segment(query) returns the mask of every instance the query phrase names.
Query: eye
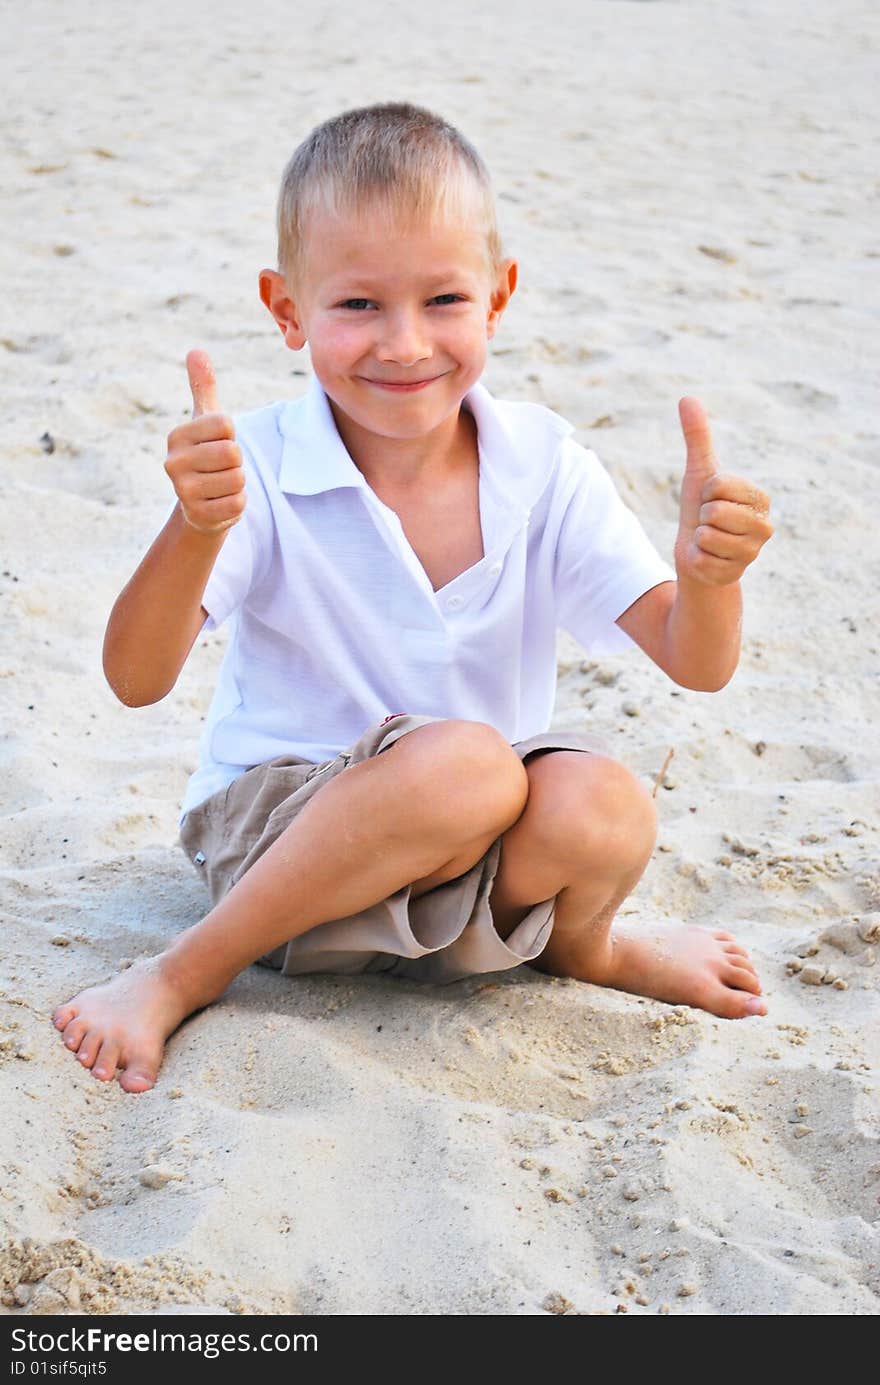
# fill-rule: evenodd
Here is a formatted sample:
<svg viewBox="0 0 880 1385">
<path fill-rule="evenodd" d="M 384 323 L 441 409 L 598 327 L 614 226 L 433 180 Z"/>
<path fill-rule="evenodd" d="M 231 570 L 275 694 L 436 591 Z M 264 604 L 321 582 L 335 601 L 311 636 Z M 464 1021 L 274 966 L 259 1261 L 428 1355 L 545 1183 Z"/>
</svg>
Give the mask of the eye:
<svg viewBox="0 0 880 1385">
<path fill-rule="evenodd" d="M 431 301 L 442 306 L 457 302 L 464 301 L 463 295 L 451 293 L 435 296 Z"/>
<path fill-rule="evenodd" d="M 350 309 L 354 311 L 362 311 L 369 306 L 371 301 L 364 298 L 352 298 L 341 303 L 339 306 L 343 308 Z"/>
</svg>

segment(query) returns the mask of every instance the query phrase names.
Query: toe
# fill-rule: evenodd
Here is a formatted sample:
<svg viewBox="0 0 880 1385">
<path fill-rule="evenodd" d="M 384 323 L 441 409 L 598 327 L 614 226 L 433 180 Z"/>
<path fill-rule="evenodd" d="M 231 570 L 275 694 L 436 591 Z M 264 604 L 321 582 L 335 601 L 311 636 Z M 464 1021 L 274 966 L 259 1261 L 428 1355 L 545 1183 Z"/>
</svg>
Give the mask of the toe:
<svg viewBox="0 0 880 1385">
<path fill-rule="evenodd" d="M 712 936 L 719 940 L 730 942 L 736 942 L 735 936 L 730 933 L 720 930 L 713 930 Z"/>
<path fill-rule="evenodd" d="M 120 1086 L 126 1091 L 133 1093 L 139 1093 L 154 1088 L 157 1073 L 152 1073 L 142 1064 L 136 1064 L 124 1069 L 119 1078 Z"/>
<path fill-rule="evenodd" d="M 124 1068 L 119 1077 L 120 1086 L 125 1090 L 134 1093 L 148 1090 L 155 1085 L 161 1060 L 161 1049 L 155 1055 L 148 1052 L 140 1052 L 127 1057 Z"/>
<path fill-rule="evenodd" d="M 719 974 L 721 979 L 728 986 L 748 991 L 754 994 L 760 994 L 762 988 L 759 980 L 753 969 L 744 967 L 732 962 L 722 967 Z"/>
<path fill-rule="evenodd" d="M 107 1039 L 102 1045 L 92 1068 L 92 1075 L 102 1081 L 112 1080 L 116 1074 L 119 1056 L 119 1044 Z"/>
<path fill-rule="evenodd" d="M 77 1053 L 77 1058 L 87 1069 L 92 1067 L 102 1043 L 102 1035 L 95 1031 L 88 1031 L 79 1046 Z"/>
<path fill-rule="evenodd" d="M 733 989 L 726 986 L 717 998 L 717 1006 L 713 1006 L 713 1012 L 724 1018 L 739 1019 L 757 1015 L 767 1015 L 767 1006 L 764 1000 L 749 993 L 744 989 Z"/>
<path fill-rule="evenodd" d="M 741 1000 L 742 1008 L 741 1012 L 738 1017 L 742 1018 L 758 1016 L 765 1016 L 768 1012 L 768 1007 L 765 1001 L 761 998 L 754 996 L 746 996 Z"/>
<path fill-rule="evenodd" d="M 747 956 L 743 956 L 738 953 L 724 953 L 723 965 L 741 968 L 757 976 L 757 971 L 753 963 Z"/>
<path fill-rule="evenodd" d="M 63 1031 L 76 1015 L 76 1008 L 71 1002 L 70 1003 L 57 1007 L 52 1016 L 53 1022 L 56 1028 Z"/>
<path fill-rule="evenodd" d="M 725 953 L 732 954 L 745 958 L 749 956 L 747 949 L 741 944 L 735 941 L 726 943 L 723 949 Z"/>
<path fill-rule="evenodd" d="M 77 1051 L 87 1031 L 88 1027 L 85 1021 L 78 1017 L 74 1017 L 64 1029 L 63 1038 L 65 1046 L 73 1051 Z"/>
</svg>

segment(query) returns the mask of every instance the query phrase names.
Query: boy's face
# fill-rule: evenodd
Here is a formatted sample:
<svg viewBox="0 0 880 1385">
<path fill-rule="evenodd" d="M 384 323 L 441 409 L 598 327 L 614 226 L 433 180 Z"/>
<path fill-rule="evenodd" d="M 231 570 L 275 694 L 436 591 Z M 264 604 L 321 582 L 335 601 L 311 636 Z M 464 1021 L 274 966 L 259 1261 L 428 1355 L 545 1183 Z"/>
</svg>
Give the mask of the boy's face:
<svg viewBox="0 0 880 1385">
<path fill-rule="evenodd" d="M 400 439 L 424 437 L 458 414 L 460 402 L 485 369 L 487 346 L 516 283 L 516 263 L 507 260 L 496 276 L 489 271 L 485 231 L 476 219 L 393 226 L 383 214 L 367 210 L 354 222 L 317 213 L 309 226 L 300 281 L 292 291 L 280 274 L 264 270 L 260 293 L 294 350 L 309 342 L 313 368 L 328 396 L 356 427 L 375 435 Z"/>
</svg>

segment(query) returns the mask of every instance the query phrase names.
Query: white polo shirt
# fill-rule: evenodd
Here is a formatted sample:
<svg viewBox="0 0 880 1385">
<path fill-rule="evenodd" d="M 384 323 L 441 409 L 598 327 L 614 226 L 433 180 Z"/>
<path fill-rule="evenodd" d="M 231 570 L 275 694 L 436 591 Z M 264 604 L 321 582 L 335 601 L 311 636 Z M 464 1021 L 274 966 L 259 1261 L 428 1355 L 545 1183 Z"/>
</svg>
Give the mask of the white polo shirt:
<svg viewBox="0 0 880 1385">
<path fill-rule="evenodd" d="M 476 419 L 479 451 L 479 505 L 485 557 L 435 592 L 394 511 L 380 500 L 351 459 L 338 433 L 326 395 L 315 376 L 305 396 L 234 417 L 246 474 L 247 506 L 227 535 L 202 598 L 208 631 L 231 621 L 230 637 L 200 742 L 198 767 L 187 786 L 180 817 L 252 766 L 289 752 L 319 763 L 336 756 L 368 729 L 396 711 L 483 721 L 495 726 L 511 743 L 548 730 L 556 698 L 556 627 L 563 627 L 589 652 L 613 652 L 633 645 L 614 621 L 645 591 L 676 576 L 655 550 L 634 514 L 625 506 L 597 457 L 572 439 L 573 427 L 541 404 L 496 400 L 478 383 L 464 399 Z"/>
</svg>

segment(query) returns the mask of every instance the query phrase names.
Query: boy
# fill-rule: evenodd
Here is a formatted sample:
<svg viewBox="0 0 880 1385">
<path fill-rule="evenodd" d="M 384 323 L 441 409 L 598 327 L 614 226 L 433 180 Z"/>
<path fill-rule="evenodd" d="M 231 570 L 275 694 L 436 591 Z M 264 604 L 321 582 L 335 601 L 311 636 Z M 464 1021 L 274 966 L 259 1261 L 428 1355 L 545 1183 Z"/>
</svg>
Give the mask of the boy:
<svg viewBox="0 0 880 1385">
<path fill-rule="evenodd" d="M 209 889 L 214 908 L 163 952 L 58 1008 L 53 1022 L 93 1076 L 137 1093 L 154 1086 L 166 1039 L 187 1015 L 213 1001 L 254 960 L 292 973 L 376 971 L 440 982 L 531 962 L 542 970 L 735 1017 L 767 1013 L 748 953 L 724 931 L 683 926 L 656 936 L 610 928 L 616 911 L 642 875 L 656 838 L 653 802 L 641 783 L 587 735 L 547 732 L 555 693 L 555 630 L 560 623 L 590 648 L 636 643 L 681 686 L 711 691 L 725 685 L 739 660 L 741 574 L 771 533 L 766 495 L 744 480 L 718 474 L 705 415 L 695 399 L 679 404 L 687 451 L 674 570 L 662 562 L 594 456 L 572 441 L 567 423 L 539 405 L 495 401 L 479 383 L 490 339 L 516 286 L 517 264 L 502 254 L 486 166 L 458 132 L 428 111 L 397 103 L 348 112 L 315 129 L 288 163 L 279 200 L 279 270 L 261 272 L 259 293 L 293 351 L 309 343 L 315 378 L 305 398 L 231 419 L 220 411 L 212 367 L 203 352 L 187 356 L 194 419 L 170 433 L 166 469 L 177 495 L 171 516 L 112 610 L 103 651 L 107 681 L 127 706 L 151 704 L 169 693 L 201 629 L 235 621 L 181 817 L 181 843 Z"/>
</svg>

